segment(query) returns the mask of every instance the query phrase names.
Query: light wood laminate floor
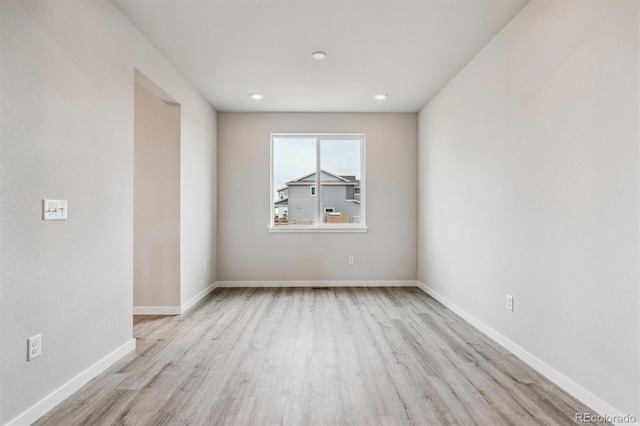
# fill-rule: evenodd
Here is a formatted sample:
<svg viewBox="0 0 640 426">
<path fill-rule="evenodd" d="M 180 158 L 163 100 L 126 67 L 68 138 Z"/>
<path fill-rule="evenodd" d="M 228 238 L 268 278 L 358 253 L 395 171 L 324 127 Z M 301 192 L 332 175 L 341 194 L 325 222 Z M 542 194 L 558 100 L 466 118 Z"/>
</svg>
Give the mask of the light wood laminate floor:
<svg viewBox="0 0 640 426">
<path fill-rule="evenodd" d="M 138 349 L 96 378 L 39 421 L 38 425 L 406 425 L 574 425 L 574 413 L 593 412 L 417 288 L 245 288 L 215 290 L 208 298 L 183 316 L 137 316 L 133 324 Z"/>
</svg>

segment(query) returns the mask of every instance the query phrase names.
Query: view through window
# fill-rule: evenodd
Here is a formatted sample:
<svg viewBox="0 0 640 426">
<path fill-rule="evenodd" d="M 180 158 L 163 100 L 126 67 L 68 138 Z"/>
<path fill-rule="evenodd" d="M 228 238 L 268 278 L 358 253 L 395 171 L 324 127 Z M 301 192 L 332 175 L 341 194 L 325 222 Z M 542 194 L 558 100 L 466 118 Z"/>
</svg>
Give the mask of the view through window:
<svg viewBox="0 0 640 426">
<path fill-rule="evenodd" d="M 287 229 L 316 227 L 317 228 L 364 228 L 364 181 L 363 177 L 364 153 L 364 135 L 345 134 L 341 135 L 295 135 L 273 134 L 272 139 L 272 182 L 271 195 L 272 213 L 271 228 L 287 227 Z"/>
</svg>

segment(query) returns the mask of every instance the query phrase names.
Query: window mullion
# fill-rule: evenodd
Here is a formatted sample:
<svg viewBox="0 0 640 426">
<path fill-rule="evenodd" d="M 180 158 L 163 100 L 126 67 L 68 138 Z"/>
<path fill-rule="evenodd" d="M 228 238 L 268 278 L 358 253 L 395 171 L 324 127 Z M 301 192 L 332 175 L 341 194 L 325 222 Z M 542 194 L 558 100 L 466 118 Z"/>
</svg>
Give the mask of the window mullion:
<svg viewBox="0 0 640 426">
<path fill-rule="evenodd" d="M 316 138 L 316 201 L 315 199 L 316 207 L 316 226 L 321 226 L 321 213 L 320 215 L 321 204 L 320 200 L 321 194 L 321 169 L 320 146 L 320 138 Z"/>
</svg>

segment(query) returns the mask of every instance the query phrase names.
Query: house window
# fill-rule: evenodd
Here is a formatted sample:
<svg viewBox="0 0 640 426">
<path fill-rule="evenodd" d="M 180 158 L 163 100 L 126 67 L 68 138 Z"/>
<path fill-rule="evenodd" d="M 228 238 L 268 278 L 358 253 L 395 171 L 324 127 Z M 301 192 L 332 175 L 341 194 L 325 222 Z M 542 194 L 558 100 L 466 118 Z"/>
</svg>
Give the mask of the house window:
<svg viewBox="0 0 640 426">
<path fill-rule="evenodd" d="M 271 210 L 270 231 L 366 231 L 365 212 L 365 175 L 364 170 L 365 136 L 361 134 L 271 134 Z M 281 220 L 283 215 L 276 215 L 276 207 L 280 213 L 283 207 L 287 207 L 287 220 Z"/>
</svg>

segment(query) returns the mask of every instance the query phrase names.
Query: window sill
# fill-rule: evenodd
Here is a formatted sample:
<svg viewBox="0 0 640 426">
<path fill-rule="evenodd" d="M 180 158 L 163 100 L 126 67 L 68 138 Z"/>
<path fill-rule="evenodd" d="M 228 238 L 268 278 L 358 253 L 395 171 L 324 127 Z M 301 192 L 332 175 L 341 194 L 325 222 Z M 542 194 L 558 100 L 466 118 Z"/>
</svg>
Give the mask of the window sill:
<svg viewBox="0 0 640 426">
<path fill-rule="evenodd" d="M 353 233 L 367 233 L 369 228 L 360 226 L 359 227 L 339 226 L 304 226 L 286 225 L 288 226 L 269 227 L 268 229 L 270 233 L 302 233 L 306 232 L 313 233 L 334 233 L 338 232 Z"/>
</svg>

